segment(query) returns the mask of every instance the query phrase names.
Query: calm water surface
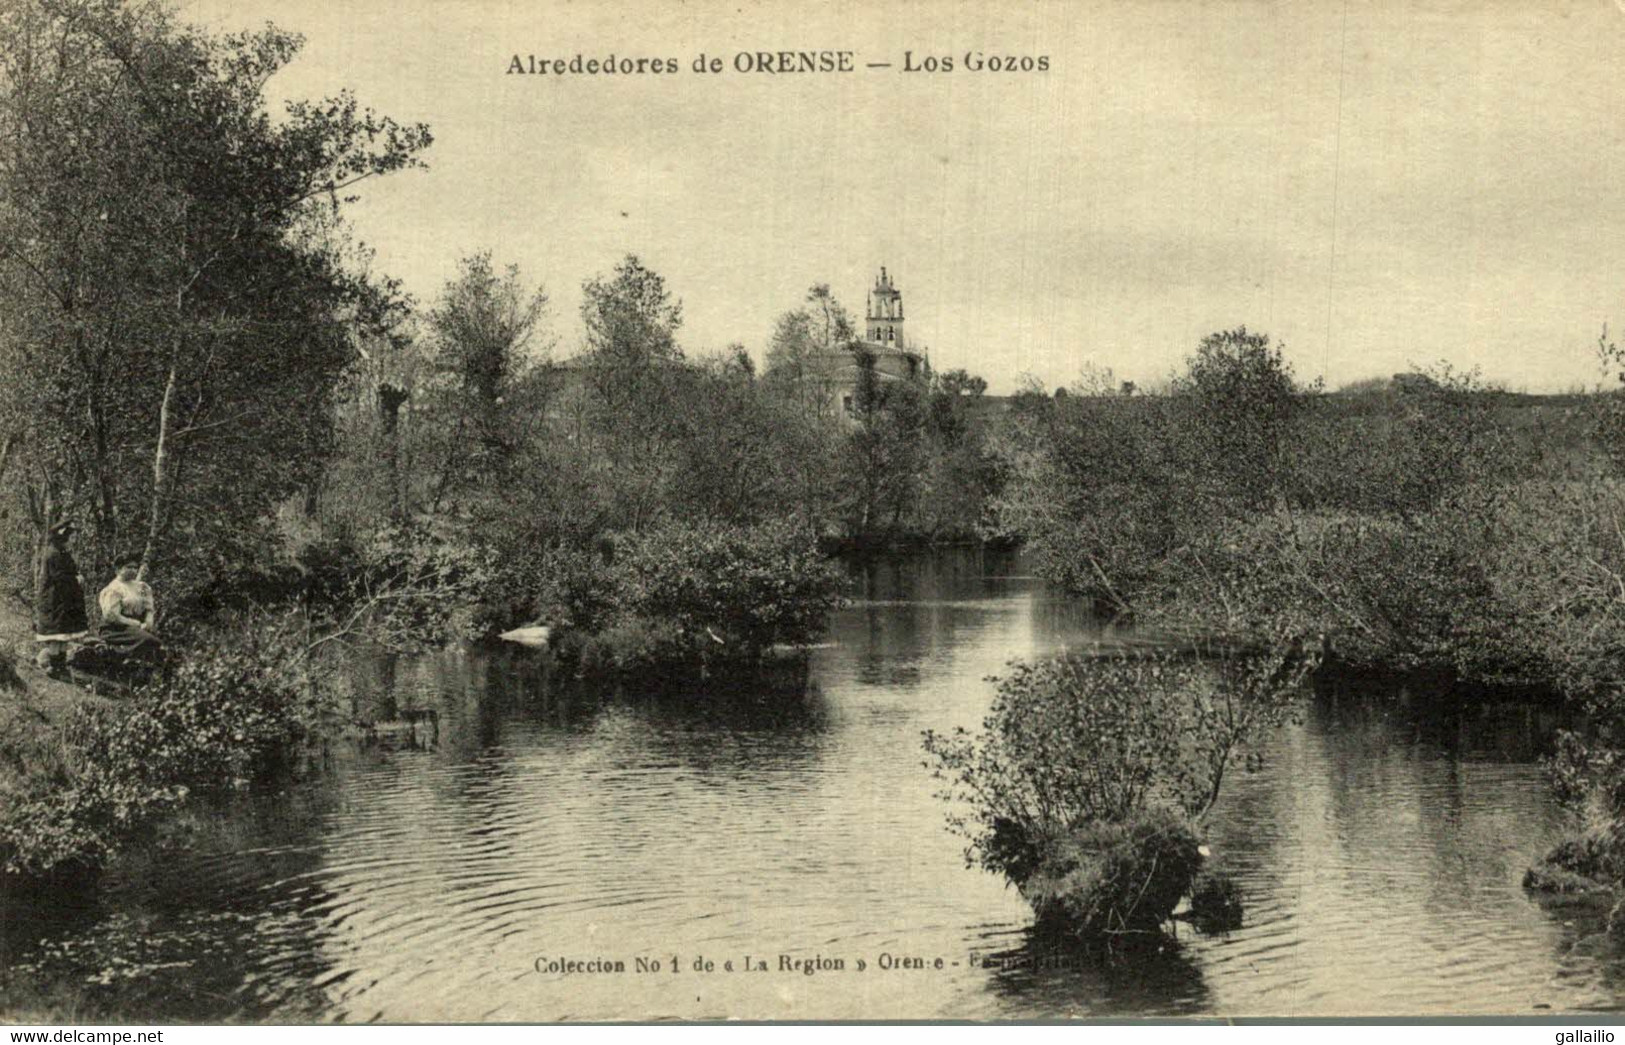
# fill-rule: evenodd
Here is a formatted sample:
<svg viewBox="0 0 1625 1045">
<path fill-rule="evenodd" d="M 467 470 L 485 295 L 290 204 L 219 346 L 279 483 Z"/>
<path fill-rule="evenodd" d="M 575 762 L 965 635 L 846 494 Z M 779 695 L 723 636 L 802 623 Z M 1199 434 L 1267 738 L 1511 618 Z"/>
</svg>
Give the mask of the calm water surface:
<svg viewBox="0 0 1625 1045">
<path fill-rule="evenodd" d="M 1014 557 L 954 554 L 856 569 L 861 598 L 835 619 L 829 644 L 813 653 L 809 693 L 789 706 L 735 698 L 689 702 L 583 691 L 529 652 L 378 663 L 358 680 L 376 714 L 432 709 L 438 724 L 369 745 L 336 744 L 319 779 L 280 796 L 237 802 L 201 828 L 187 847 L 143 853 L 82 909 L 9 911 L 0 941 L 14 982 L 72 988 L 135 1018 L 357 1021 L 598 1019 L 615 1017 L 1038 1018 L 1058 1016 L 1527 1013 L 1618 1007 L 1625 996 L 1625 961 L 1603 939 L 1595 912 L 1535 904 L 1519 888 L 1522 872 L 1562 831 L 1536 763 L 1555 724 L 1548 712 L 1509 703 L 1438 712 L 1428 694 L 1323 693 L 1271 743 L 1263 770 L 1232 779 L 1211 828 L 1215 860 L 1241 883 L 1247 912 L 1242 930 L 1208 937 L 1185 925 L 1164 949 L 1103 961 L 1030 938 L 1028 908 L 1001 880 L 966 866 L 920 752 L 920 731 L 978 724 L 1006 659 L 1121 639 L 1026 575 Z M 660 973 L 539 973 L 537 959 L 636 961 L 660 961 Z M 780 971 L 780 957 L 842 959 L 846 969 L 805 975 Z M 879 970 L 881 954 L 945 960 L 943 970 Z M 745 972 L 746 955 L 772 971 Z"/>
</svg>

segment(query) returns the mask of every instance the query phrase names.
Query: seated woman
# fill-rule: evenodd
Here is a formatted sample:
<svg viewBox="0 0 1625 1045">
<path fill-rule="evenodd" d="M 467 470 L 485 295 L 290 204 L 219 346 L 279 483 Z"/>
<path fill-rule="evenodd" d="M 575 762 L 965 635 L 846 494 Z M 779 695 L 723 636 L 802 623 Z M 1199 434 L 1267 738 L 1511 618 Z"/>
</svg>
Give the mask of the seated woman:
<svg viewBox="0 0 1625 1045">
<path fill-rule="evenodd" d="M 155 603 L 150 586 L 138 578 L 138 563 L 128 560 L 119 566 L 114 580 L 101 591 L 98 601 L 103 621 L 99 635 L 109 649 L 128 658 L 155 661 L 161 657 L 162 645 L 155 633 Z"/>
</svg>

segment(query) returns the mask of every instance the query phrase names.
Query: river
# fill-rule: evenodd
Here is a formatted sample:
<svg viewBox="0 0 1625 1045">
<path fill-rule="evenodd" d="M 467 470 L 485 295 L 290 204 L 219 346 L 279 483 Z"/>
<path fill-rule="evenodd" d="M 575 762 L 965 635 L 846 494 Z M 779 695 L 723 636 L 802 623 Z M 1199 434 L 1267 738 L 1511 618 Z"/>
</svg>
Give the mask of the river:
<svg viewBox="0 0 1625 1045">
<path fill-rule="evenodd" d="M 1538 904 L 1519 888 L 1523 872 L 1563 831 L 1538 766 L 1557 718 L 1539 707 L 1495 702 L 1441 708 L 1437 694 L 1343 688 L 1320 694 L 1268 744 L 1262 769 L 1232 777 L 1210 827 L 1215 862 L 1239 881 L 1247 913 L 1239 931 L 1207 936 L 1183 923 L 1162 949 L 1104 960 L 1032 939 L 1028 907 L 1000 879 L 966 866 L 920 749 L 921 730 L 978 725 L 1006 659 L 1122 639 L 1027 575 L 1016 556 L 958 552 L 853 567 L 859 594 L 811 657 L 807 695 L 788 702 L 735 695 L 683 701 L 587 691 L 529 650 L 376 662 L 358 680 L 362 700 L 384 717 L 422 719 L 412 732 L 331 745 L 321 773 L 283 793 L 228 802 L 179 841 L 165 836 L 131 857 L 82 905 L 9 912 L 0 940 L 14 982 L 83 997 L 134 1020 L 481 1021 L 678 1017 L 1031 1019 L 1066 1016 L 1530 1014 L 1621 1006 L 1625 966 L 1591 910 Z"/>
</svg>

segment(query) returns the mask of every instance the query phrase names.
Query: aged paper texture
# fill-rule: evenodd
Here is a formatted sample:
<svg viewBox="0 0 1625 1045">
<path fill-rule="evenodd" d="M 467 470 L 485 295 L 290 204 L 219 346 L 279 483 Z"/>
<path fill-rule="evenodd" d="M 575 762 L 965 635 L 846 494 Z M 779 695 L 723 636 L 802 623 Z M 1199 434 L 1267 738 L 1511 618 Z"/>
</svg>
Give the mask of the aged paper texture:
<svg viewBox="0 0 1625 1045">
<path fill-rule="evenodd" d="M 1134 651 L 1163 640 L 1130 583 L 1231 592 L 1207 570 L 1265 544 L 1294 563 L 1225 575 L 1272 613 L 1303 612 L 1279 678 L 1383 638 L 1408 669 L 1438 651 L 1425 622 L 1532 590 L 1576 564 L 1608 607 L 1612 558 L 1538 540 L 1575 486 L 1544 488 L 1506 525 L 1565 566 L 1512 568 L 1512 554 L 1452 542 L 1491 509 L 1433 466 L 1457 450 L 1450 405 L 1493 393 L 1524 436 L 1579 460 L 1584 404 L 1618 383 L 1597 336 L 1625 303 L 1618 256 L 1625 220 L 1625 4 L 1609 0 L 897 2 L 605 2 L 601 0 L 179 0 L 175 17 L 227 34 L 275 22 L 303 45 L 264 86 L 269 105 L 342 95 L 433 137 L 402 147 L 420 161 L 332 191 L 347 266 L 392 284 L 411 320 L 357 344 L 355 414 L 337 408 L 340 469 L 289 483 L 264 529 L 329 549 L 387 519 L 443 542 L 500 529 L 495 564 L 438 566 L 410 583 L 494 577 L 522 558 L 534 572 L 455 620 L 509 640 L 442 651 L 356 648 L 343 676 L 344 711 L 312 777 L 265 792 L 244 785 L 113 865 L 93 900 L 70 900 L 11 951 L 25 1008 L 75 1003 L 122 1021 L 1010 1020 L 1119 1017 L 1507 1016 L 1617 1007 L 1622 996 L 1606 905 L 1576 914 L 1524 889 L 1524 873 L 1572 832 L 1542 768 L 1571 719 L 1560 701 L 1443 694 L 1432 682 L 1334 682 L 1260 730 L 1203 803 L 1172 772 L 1144 792 L 1199 817 L 1201 854 L 1241 913 L 1207 926 L 1176 887 L 1162 928 L 1102 914 L 1092 943 L 1039 931 L 1035 913 L 1095 865 L 1006 817 L 978 842 L 955 830 L 953 730 L 979 728 L 1011 666 L 1071 649 Z M 188 347 L 244 331 L 226 296 L 169 355 L 129 371 L 153 393 L 121 468 L 142 491 L 116 549 L 91 493 L 73 501 L 84 569 L 150 564 L 161 611 L 181 605 L 197 547 L 235 555 L 195 502 L 230 505 L 221 476 L 296 466 L 273 441 L 264 456 L 171 459 L 264 414 L 189 395 Z M 1018 421 L 1078 399 L 1179 410 L 1205 389 L 1190 361 L 1202 344 L 1289 371 L 1294 393 L 1337 405 L 1365 388 L 1377 422 L 1331 452 L 1275 428 L 1194 427 L 1209 462 L 1157 487 L 1133 478 L 1179 444 L 1158 419 L 1064 439 Z M 750 612 L 815 607 L 818 627 L 759 633 L 677 599 L 610 614 L 585 627 L 589 581 L 547 603 L 573 562 L 634 587 L 690 551 Z M 842 553 L 843 594 L 761 595 L 743 528 L 779 512 Z M 1517 626 L 1553 679 L 1592 678 L 1586 614 L 1556 591 Z M 1061 774 L 1096 801 L 1081 767 L 1120 740 L 1096 719 L 1025 764 L 977 778 L 995 792 Z M 543 403 L 513 421 L 514 390 L 450 351 L 522 326 Z M 1152 726 L 1122 712 L 1135 752 L 1210 767 L 1213 718 Z M 675 697 L 615 670 L 662 648 L 682 648 L 704 683 Z M 1302 454 L 1350 462 L 1413 431 L 1436 440 L 1299 487 L 1278 478 Z M 724 654 L 747 644 L 756 666 L 788 650 L 796 695 L 721 680 Z M 1388 620 L 1381 593 L 1446 561 L 1505 572 L 1428 588 Z M 1182 510 L 1222 502 L 1277 530 L 1225 529 L 1194 554 Z M 1363 585 L 1325 582 L 1348 533 L 1365 540 L 1346 562 L 1408 564 Z M 179 315 L 215 276 L 188 245 L 169 295 Z M 332 629 L 423 593 L 389 573 L 381 586 Z M 1466 672 L 1503 648 L 1463 641 L 1427 664 Z M 1597 507 L 1576 510 L 1575 548 L 1613 532 Z M 603 360 L 633 340 L 644 354 L 609 387 Z M 247 591 L 271 569 L 195 582 Z M 459 313 L 455 290 L 512 295 Z M 791 400 L 754 397 L 773 380 L 802 381 Z M 1576 631 L 1530 631 L 1571 611 Z M 938 442 L 897 443 L 904 423 Z M 1201 622 L 1236 609 L 1216 595 Z"/>
</svg>

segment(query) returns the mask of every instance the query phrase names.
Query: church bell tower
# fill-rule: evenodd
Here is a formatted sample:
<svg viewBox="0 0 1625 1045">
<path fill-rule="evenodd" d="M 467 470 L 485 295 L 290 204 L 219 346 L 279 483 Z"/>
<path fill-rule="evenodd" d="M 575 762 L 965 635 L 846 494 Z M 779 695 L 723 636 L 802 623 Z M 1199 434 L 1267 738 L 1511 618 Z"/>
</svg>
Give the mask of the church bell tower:
<svg viewBox="0 0 1625 1045">
<path fill-rule="evenodd" d="M 883 266 L 868 297 L 866 321 L 867 341 L 900 350 L 904 347 L 903 323 L 904 317 L 900 291 L 896 288 Z"/>
</svg>

